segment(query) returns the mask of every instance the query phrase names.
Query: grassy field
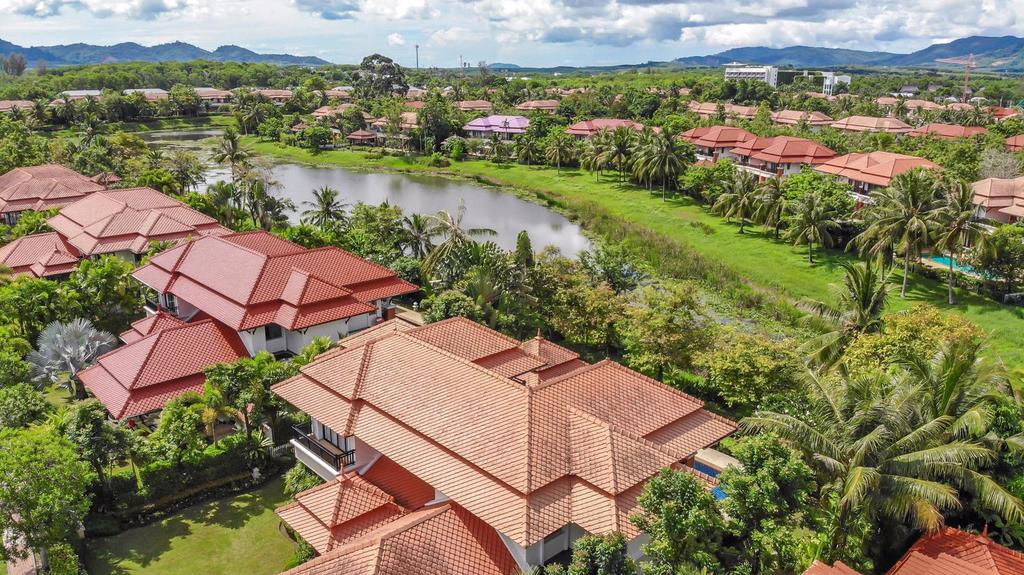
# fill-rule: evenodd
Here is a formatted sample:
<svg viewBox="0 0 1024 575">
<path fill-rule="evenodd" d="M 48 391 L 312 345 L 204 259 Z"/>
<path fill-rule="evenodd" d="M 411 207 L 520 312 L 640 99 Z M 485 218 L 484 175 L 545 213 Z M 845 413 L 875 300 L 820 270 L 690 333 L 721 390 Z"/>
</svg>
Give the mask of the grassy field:
<svg viewBox="0 0 1024 575">
<path fill-rule="evenodd" d="M 89 541 L 85 557 L 87 570 L 92 575 L 124 575 L 144 573 L 148 575 L 230 575 L 242 573 L 249 575 L 271 575 L 283 571 L 294 552 L 294 544 L 279 531 L 280 520 L 273 512 L 274 508 L 285 503 L 287 498 L 282 491 L 282 479 L 276 479 L 254 492 L 191 507 L 160 522 L 127 531 L 116 536 Z"/>
<path fill-rule="evenodd" d="M 258 142 L 251 137 L 248 142 L 257 152 L 292 161 L 364 169 L 382 169 L 416 172 L 437 172 L 470 177 L 532 193 L 563 206 L 570 214 L 601 210 L 614 217 L 638 224 L 691 248 L 707 260 L 734 272 L 742 281 L 793 299 L 807 298 L 828 301 L 831 297 L 829 286 L 841 280 L 842 271 L 838 264 L 852 257 L 840 252 L 817 253 L 814 265 L 808 263 L 806 249 L 776 240 L 756 228 L 748 227 L 743 234 L 738 233 L 738 226 L 725 222 L 688 197 L 663 201 L 659 196 L 633 186 L 616 183 L 614 174 L 604 176 L 599 182 L 592 173 L 565 169 L 558 173 L 555 169 L 475 161 L 455 163 L 446 168 L 431 168 L 409 159 L 390 157 L 368 160 L 362 152 L 332 151 L 313 154 L 305 150 Z M 992 349 L 1008 364 L 1015 367 L 1024 365 L 1024 310 L 999 304 L 989 299 L 969 293 L 959 293 L 959 304 L 951 306 L 945 303 L 945 284 L 912 274 L 908 298 L 902 300 L 896 292 L 889 308 L 893 312 L 926 302 L 953 313 L 963 314 L 990 332 Z M 898 271 L 894 281 L 902 281 Z"/>
<path fill-rule="evenodd" d="M 229 115 L 213 115 L 191 118 L 164 118 L 139 122 L 112 122 L 105 125 L 106 132 L 111 133 L 118 131 L 131 132 L 144 132 L 164 130 L 212 129 L 223 128 L 236 125 L 233 117 Z M 76 126 L 43 133 L 54 136 L 72 136 L 80 133 Z"/>
</svg>

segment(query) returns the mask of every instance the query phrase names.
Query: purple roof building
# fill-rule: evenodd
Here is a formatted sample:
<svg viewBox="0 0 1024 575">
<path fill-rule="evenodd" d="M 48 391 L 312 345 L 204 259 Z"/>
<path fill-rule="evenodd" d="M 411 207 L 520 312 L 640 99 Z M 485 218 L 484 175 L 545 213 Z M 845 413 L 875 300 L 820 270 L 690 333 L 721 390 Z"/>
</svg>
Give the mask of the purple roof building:
<svg viewBox="0 0 1024 575">
<path fill-rule="evenodd" d="M 523 116 L 503 115 L 492 115 L 473 120 L 462 128 L 469 137 L 487 139 L 496 133 L 500 139 L 510 139 L 518 134 L 524 133 L 529 125 L 529 119 Z"/>
</svg>

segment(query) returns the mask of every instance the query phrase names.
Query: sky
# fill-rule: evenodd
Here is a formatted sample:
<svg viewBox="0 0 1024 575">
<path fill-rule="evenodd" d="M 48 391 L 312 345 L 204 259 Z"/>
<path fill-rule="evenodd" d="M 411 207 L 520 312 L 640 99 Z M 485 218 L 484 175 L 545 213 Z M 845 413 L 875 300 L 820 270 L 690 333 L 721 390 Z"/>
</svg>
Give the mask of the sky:
<svg viewBox="0 0 1024 575">
<path fill-rule="evenodd" d="M 317 56 L 336 63 L 358 63 L 365 54 L 382 53 L 409 67 L 415 65 L 415 46 L 419 44 L 420 66 L 456 67 L 461 59 L 474 65 L 481 61 L 531 66 L 632 64 L 714 53 L 731 47 L 807 45 L 906 52 L 969 35 L 1024 35 L 1024 0 L 416 0 L 0 0 L 0 38 L 24 46 L 75 43 L 112 44 L 129 40 L 145 45 L 183 40 L 207 49 L 230 43 L 261 52 Z"/>
</svg>

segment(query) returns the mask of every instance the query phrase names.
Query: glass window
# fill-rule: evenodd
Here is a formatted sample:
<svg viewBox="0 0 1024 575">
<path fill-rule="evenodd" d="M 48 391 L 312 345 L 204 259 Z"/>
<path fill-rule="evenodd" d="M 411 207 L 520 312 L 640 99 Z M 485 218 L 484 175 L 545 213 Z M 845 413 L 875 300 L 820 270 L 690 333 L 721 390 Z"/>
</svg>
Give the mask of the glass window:
<svg viewBox="0 0 1024 575">
<path fill-rule="evenodd" d="M 279 339 L 283 336 L 283 332 L 281 327 L 275 324 L 268 324 L 265 329 L 266 337 L 267 341 Z"/>
</svg>

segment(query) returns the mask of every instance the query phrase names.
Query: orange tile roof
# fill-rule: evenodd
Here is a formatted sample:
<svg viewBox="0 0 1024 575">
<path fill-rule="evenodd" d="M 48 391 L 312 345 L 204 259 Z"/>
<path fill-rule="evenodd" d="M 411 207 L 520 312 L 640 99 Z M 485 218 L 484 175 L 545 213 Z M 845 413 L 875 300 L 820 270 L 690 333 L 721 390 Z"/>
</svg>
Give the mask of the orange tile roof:
<svg viewBox="0 0 1024 575">
<path fill-rule="evenodd" d="M 821 112 L 814 111 L 790 110 L 783 110 L 772 113 L 772 118 L 775 123 L 786 125 L 797 125 L 803 122 L 811 126 L 820 126 L 829 125 L 834 121 L 831 117 Z"/>
<path fill-rule="evenodd" d="M 87 177 L 63 166 L 52 164 L 46 165 L 14 168 L 0 176 L 0 213 L 10 213 L 28 210 L 43 210 L 67 205 L 91 193 L 104 190 L 105 186 L 92 181 Z"/>
<path fill-rule="evenodd" d="M 913 128 L 900 120 L 895 118 L 881 118 L 865 116 L 850 116 L 832 123 L 832 127 L 844 130 L 858 132 L 876 131 L 894 133 L 905 133 L 910 132 Z"/>
<path fill-rule="evenodd" d="M 129 188 L 94 193 L 61 209 L 59 213 L 48 221 L 49 225 L 87 256 L 126 251 L 138 254 L 146 254 L 152 241 L 174 241 L 206 235 L 226 235 L 233 232 L 219 224 L 217 220 L 193 209 L 182 202 L 151 188 Z"/>
<path fill-rule="evenodd" d="M 490 102 L 483 100 L 469 100 L 467 101 L 460 101 L 456 103 L 457 108 L 462 111 L 490 111 L 493 107 Z"/>
<path fill-rule="evenodd" d="M 67 274 L 74 271 L 81 256 L 80 252 L 56 232 L 49 232 L 24 236 L 14 240 L 0 248 L 0 263 L 10 268 L 15 276 L 28 275 L 39 278 Z"/>
<path fill-rule="evenodd" d="M 773 143 L 774 138 L 768 137 L 759 137 L 755 136 L 739 143 L 736 147 L 732 148 L 730 152 L 739 156 L 750 156 L 766 148 Z"/>
<path fill-rule="evenodd" d="M 938 165 L 926 159 L 917 157 L 889 152 L 876 151 L 868 153 L 855 153 L 837 157 L 815 167 L 819 171 L 843 177 L 851 180 L 884 187 L 888 185 L 895 176 L 915 168 L 942 169 Z"/>
<path fill-rule="evenodd" d="M 155 332 L 172 327 L 179 327 L 187 323 L 166 311 L 159 311 L 156 313 L 145 317 L 132 323 L 130 329 L 120 334 L 119 337 L 124 343 L 129 344 L 139 340 Z"/>
<path fill-rule="evenodd" d="M 838 561 L 831 567 L 821 562 L 816 560 L 802 575 L 862 575 L 848 566 L 841 561 Z"/>
<path fill-rule="evenodd" d="M 704 131 L 699 132 L 695 131 L 691 131 L 688 139 L 697 146 L 708 148 L 734 148 L 746 141 L 752 139 L 757 138 L 757 136 L 741 128 L 730 126 L 723 126 L 719 125 L 708 128 Z"/>
<path fill-rule="evenodd" d="M 553 100 L 532 100 L 520 103 L 516 107 L 517 110 L 526 111 L 538 110 L 545 111 L 556 111 L 560 103 L 560 101 L 551 99 Z"/>
<path fill-rule="evenodd" d="M 995 542 L 983 535 L 972 534 L 952 527 L 947 527 L 941 531 L 923 535 L 887 573 L 887 575 L 930 575 L 934 574 L 997 575 L 1024 575 L 1024 553 L 1012 550 Z"/>
<path fill-rule="evenodd" d="M 0 100 L 0 113 L 4 113 L 9 112 L 15 109 L 22 110 L 31 110 L 34 106 L 34 102 L 27 100 Z"/>
<path fill-rule="evenodd" d="M 80 372 L 79 377 L 87 389 L 95 395 L 115 418 L 123 419 L 159 410 L 170 400 L 188 391 L 202 392 L 205 380 L 204 369 L 218 363 L 235 361 L 248 355 L 237 333 L 213 320 L 204 320 L 198 322 L 165 328 L 101 356 L 94 365 Z"/>
<path fill-rule="evenodd" d="M 1009 137 L 1005 140 L 1006 144 L 1010 151 L 1017 152 L 1024 151 L 1024 134 L 1021 134 Z"/>
<path fill-rule="evenodd" d="M 299 376 L 273 386 L 279 396 L 344 435 L 354 435 L 522 545 L 529 545 L 571 521 L 592 532 L 620 531 L 636 534 L 627 517 L 637 509 L 636 498 L 647 480 L 667 465 L 682 468 L 680 462 L 735 431 L 735 423 L 704 411 L 702 402 L 609 360 L 589 365 L 568 349 L 536 339 L 522 343 L 465 319 L 456 318 L 405 331 L 387 330 L 376 339 L 342 340 L 341 349 L 329 352 L 303 368 Z M 549 377 L 542 375 L 552 369 L 560 372 Z"/>
<path fill-rule="evenodd" d="M 983 127 L 965 126 L 936 123 L 930 123 L 916 128 L 908 133 L 909 136 L 920 137 L 931 135 L 943 139 L 969 138 L 987 133 L 987 129 Z"/>
<path fill-rule="evenodd" d="M 772 138 L 769 145 L 751 155 L 752 159 L 779 164 L 800 164 L 815 165 L 823 163 L 835 157 L 836 153 L 829 148 L 813 140 L 784 136 Z"/>
<path fill-rule="evenodd" d="M 595 135 L 601 130 L 605 129 L 613 131 L 618 128 L 623 127 L 631 128 L 638 131 L 643 130 L 644 125 L 638 122 L 626 119 L 606 119 L 602 118 L 578 122 L 567 128 L 565 132 L 571 135 L 589 137 Z"/>
<path fill-rule="evenodd" d="M 511 575 L 517 572 L 517 565 L 495 530 L 460 506 L 454 503 L 446 503 L 415 511 L 386 523 L 294 569 L 287 571 L 285 575 L 441 575 Z"/>
<path fill-rule="evenodd" d="M 156 290 L 171 293 L 194 305 L 214 318 L 239 331 L 273 323 L 292 330 L 373 312 L 375 301 L 416 291 L 417 287 L 402 280 L 392 270 L 362 259 L 336 247 L 307 249 L 262 231 L 216 237 L 207 236 L 163 252 L 132 274 L 135 278 Z"/>
<path fill-rule="evenodd" d="M 753 119 L 757 115 L 758 107 L 736 105 L 729 103 L 723 103 L 722 106 L 724 112 L 727 117 L 734 117 L 742 119 Z M 689 110 L 705 118 L 711 117 L 717 115 L 718 111 L 718 103 L 714 102 L 701 102 L 691 101 L 688 106 Z"/>
</svg>

